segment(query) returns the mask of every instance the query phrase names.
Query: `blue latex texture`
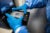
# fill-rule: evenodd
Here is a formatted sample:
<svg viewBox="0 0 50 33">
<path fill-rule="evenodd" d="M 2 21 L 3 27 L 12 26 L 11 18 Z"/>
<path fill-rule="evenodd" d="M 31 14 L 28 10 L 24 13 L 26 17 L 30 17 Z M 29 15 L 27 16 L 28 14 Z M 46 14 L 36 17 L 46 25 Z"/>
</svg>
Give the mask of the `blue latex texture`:
<svg viewBox="0 0 50 33">
<path fill-rule="evenodd" d="M 26 0 L 26 2 L 22 5 L 18 7 L 14 8 L 11 9 L 14 10 L 22 10 L 20 9 L 24 10 L 24 13 L 26 13 L 26 9 L 38 8 L 45 7 L 47 3 L 47 0 Z"/>
<path fill-rule="evenodd" d="M 25 3 L 24 5 L 14 8 L 12 8 L 12 11 L 20 10 L 24 10 L 23 11 L 25 15 L 27 11 L 26 7 L 27 9 L 27 5 Z"/>
<path fill-rule="evenodd" d="M 15 31 L 17 28 L 22 26 L 22 22 L 23 16 L 19 17 L 21 18 L 16 18 L 7 13 L 5 14 L 7 17 L 7 19 L 8 23 L 13 30 Z"/>
</svg>

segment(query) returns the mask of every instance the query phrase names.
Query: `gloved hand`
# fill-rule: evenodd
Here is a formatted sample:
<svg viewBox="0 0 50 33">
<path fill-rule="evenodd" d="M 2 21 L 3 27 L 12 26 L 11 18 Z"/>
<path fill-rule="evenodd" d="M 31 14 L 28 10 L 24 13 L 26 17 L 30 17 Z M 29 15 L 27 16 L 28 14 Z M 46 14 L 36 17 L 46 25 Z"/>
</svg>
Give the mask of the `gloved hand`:
<svg viewBox="0 0 50 33">
<path fill-rule="evenodd" d="M 24 4 L 18 7 L 14 8 L 11 9 L 14 10 L 24 10 L 25 15 L 27 11 L 26 12 L 27 7 L 29 9 L 36 8 L 40 8 L 45 6 L 47 2 L 47 0 L 26 0 Z"/>
<path fill-rule="evenodd" d="M 27 9 L 27 5 L 25 3 L 24 5 L 14 8 L 12 8 L 12 11 L 19 10 L 23 10 L 25 15 L 27 11 L 26 7 Z"/>
<path fill-rule="evenodd" d="M 23 16 L 20 16 L 20 18 L 16 18 L 7 13 L 5 14 L 7 17 L 7 19 L 8 23 L 13 30 L 15 31 L 18 27 L 22 26 L 22 22 Z"/>
</svg>

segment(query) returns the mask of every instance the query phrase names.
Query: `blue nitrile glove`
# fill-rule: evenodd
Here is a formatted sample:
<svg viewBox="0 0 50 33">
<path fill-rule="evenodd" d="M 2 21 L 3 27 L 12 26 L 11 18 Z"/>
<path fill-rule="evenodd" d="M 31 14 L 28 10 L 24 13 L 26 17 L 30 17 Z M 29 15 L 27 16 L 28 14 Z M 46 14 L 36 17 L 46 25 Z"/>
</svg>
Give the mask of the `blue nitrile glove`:
<svg viewBox="0 0 50 33">
<path fill-rule="evenodd" d="M 22 22 L 23 16 L 19 17 L 21 18 L 16 18 L 7 13 L 5 14 L 7 17 L 7 19 L 8 23 L 13 30 L 15 31 L 18 27 L 22 26 Z"/>
<path fill-rule="evenodd" d="M 27 5 L 25 3 L 24 5 L 14 8 L 12 8 L 12 11 L 19 10 L 23 10 L 25 15 L 27 11 L 26 7 L 27 9 Z"/>
<path fill-rule="evenodd" d="M 18 7 L 14 8 L 11 9 L 14 10 L 24 10 L 25 15 L 27 11 L 26 9 L 29 8 L 27 9 L 38 8 L 44 7 L 47 3 L 47 0 L 26 0 L 24 4 Z"/>
</svg>

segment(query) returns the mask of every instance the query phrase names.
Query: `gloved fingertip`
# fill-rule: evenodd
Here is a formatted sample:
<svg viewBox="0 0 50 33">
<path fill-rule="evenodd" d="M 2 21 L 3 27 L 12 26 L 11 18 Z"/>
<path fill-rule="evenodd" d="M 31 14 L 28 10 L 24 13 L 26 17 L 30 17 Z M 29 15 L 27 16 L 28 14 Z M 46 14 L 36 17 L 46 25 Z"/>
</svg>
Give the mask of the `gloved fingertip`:
<svg viewBox="0 0 50 33">
<path fill-rule="evenodd" d="M 10 17 L 10 15 L 8 13 L 4 14 L 8 17 Z"/>
<path fill-rule="evenodd" d="M 12 8 L 12 11 L 15 11 L 16 9 L 17 8 Z"/>
</svg>

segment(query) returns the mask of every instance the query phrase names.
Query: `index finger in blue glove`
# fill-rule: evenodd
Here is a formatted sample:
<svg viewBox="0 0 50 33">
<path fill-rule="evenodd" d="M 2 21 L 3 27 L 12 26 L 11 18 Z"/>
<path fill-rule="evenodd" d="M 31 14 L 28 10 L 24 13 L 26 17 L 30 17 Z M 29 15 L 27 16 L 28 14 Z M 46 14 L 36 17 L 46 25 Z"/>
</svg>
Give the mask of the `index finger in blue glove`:
<svg viewBox="0 0 50 33">
<path fill-rule="evenodd" d="M 14 8 L 12 8 L 12 11 L 19 10 L 24 10 L 22 9 L 27 8 L 27 5 L 25 3 L 24 5 Z"/>
<path fill-rule="evenodd" d="M 8 18 L 12 18 L 13 17 L 9 14 L 7 13 L 5 14 Z"/>
<path fill-rule="evenodd" d="M 7 13 L 5 15 L 8 17 L 6 18 L 16 19 L 17 19 L 17 18 L 16 18 Z M 21 20 L 23 19 L 23 16 L 19 16 L 21 17 L 19 18 L 18 19 Z"/>
</svg>

